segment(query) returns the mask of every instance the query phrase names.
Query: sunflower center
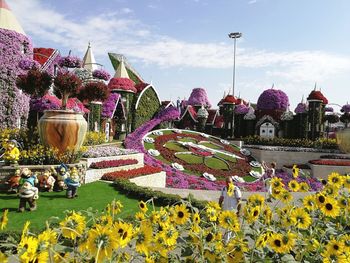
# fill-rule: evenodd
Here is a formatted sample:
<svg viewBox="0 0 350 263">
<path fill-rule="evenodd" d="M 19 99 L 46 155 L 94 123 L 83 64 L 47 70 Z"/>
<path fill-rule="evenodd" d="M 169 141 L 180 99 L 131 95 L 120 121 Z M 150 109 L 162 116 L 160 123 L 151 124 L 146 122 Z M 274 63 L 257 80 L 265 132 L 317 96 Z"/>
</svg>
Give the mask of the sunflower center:
<svg viewBox="0 0 350 263">
<path fill-rule="evenodd" d="M 275 240 L 274 239 L 274 243 L 277 247 L 281 247 L 281 240 L 277 240 L 279 239 Z"/>
<path fill-rule="evenodd" d="M 145 206 L 142 202 L 140 205 L 141 210 L 142 209 L 146 208 L 145 207 Z"/>
<path fill-rule="evenodd" d="M 255 217 L 258 216 L 258 211 L 256 209 L 253 213 L 254 218 Z"/>
<path fill-rule="evenodd" d="M 206 236 L 206 241 L 209 242 L 213 240 L 213 235 L 214 234 L 210 233 Z"/>
<path fill-rule="evenodd" d="M 334 250 L 339 250 L 339 246 L 336 244 L 333 246 Z"/>
<path fill-rule="evenodd" d="M 328 202 L 325 206 L 327 210 L 331 211 L 333 209 L 333 205 L 329 203 Z"/>
<path fill-rule="evenodd" d="M 178 217 L 181 218 L 185 217 L 184 216 L 184 213 L 181 211 L 178 212 Z"/>
<path fill-rule="evenodd" d="M 128 237 L 128 233 L 129 232 L 125 231 L 122 236 L 122 238 L 123 240 L 127 238 Z"/>
<path fill-rule="evenodd" d="M 321 196 L 318 197 L 318 199 L 320 203 L 324 203 L 325 201 L 325 197 L 321 195 Z"/>
</svg>

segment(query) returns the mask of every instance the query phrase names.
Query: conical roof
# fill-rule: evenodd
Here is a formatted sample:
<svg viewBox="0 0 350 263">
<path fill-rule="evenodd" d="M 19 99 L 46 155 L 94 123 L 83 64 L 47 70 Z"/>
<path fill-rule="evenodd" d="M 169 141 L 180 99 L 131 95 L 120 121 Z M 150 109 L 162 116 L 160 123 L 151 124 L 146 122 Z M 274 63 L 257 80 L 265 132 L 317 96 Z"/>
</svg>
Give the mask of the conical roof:
<svg viewBox="0 0 350 263">
<path fill-rule="evenodd" d="M 114 78 L 127 78 L 131 79 L 130 78 L 126 69 L 124 62 L 124 60 L 122 59 L 118 67 L 114 76 Z"/>
<path fill-rule="evenodd" d="M 88 47 L 83 59 L 83 68 L 90 70 L 91 72 L 99 68 L 98 67 L 98 66 L 95 59 L 92 51 L 90 42 L 89 41 Z"/>
<path fill-rule="evenodd" d="M 22 27 L 18 21 L 15 16 L 10 9 L 5 0 L 0 0 L 0 28 L 14 31 L 21 34 L 25 35 L 25 33 Z"/>
</svg>

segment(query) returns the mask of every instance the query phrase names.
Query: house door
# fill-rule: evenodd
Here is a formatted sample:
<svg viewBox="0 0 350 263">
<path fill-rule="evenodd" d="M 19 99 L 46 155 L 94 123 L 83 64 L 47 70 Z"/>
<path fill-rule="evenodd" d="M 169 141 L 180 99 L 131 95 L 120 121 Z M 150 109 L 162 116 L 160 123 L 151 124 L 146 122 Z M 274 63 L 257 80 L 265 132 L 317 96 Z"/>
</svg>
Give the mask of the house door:
<svg viewBox="0 0 350 263">
<path fill-rule="evenodd" d="M 260 136 L 264 138 L 274 138 L 275 136 L 275 128 L 273 124 L 269 122 L 267 122 L 263 124 L 260 127 Z"/>
</svg>

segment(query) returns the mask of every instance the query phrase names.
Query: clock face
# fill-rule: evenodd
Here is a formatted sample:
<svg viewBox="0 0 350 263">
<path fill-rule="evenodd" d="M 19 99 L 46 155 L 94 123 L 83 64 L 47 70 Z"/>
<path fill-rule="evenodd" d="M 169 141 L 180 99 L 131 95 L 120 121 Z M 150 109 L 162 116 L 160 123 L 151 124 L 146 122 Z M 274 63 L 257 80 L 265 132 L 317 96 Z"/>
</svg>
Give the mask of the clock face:
<svg viewBox="0 0 350 263">
<path fill-rule="evenodd" d="M 243 178 L 239 181 L 252 182 L 258 179 L 250 175 L 251 171 L 259 172 L 261 167 L 251 167 L 250 162 L 255 161 L 248 150 L 244 151 L 229 141 L 225 140 L 206 134 L 185 130 L 169 129 L 167 130 L 159 130 L 148 133 L 143 139 L 144 146 L 150 156 L 167 164 L 174 169 L 181 171 L 187 174 L 199 176 L 211 181 L 223 182 L 227 176 L 234 176 Z"/>
</svg>

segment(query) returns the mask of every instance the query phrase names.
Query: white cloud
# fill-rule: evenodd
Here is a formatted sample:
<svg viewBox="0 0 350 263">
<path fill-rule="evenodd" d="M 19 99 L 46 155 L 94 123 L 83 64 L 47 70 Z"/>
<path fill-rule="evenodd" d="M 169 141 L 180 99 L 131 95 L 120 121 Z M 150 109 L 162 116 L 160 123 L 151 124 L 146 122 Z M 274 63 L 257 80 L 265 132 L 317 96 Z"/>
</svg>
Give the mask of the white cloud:
<svg viewBox="0 0 350 263">
<path fill-rule="evenodd" d="M 72 49 L 75 54 L 84 52 L 89 41 L 91 40 L 96 57 L 104 55 L 108 52 L 115 52 L 122 53 L 132 60 L 140 61 L 146 64 L 152 64 L 161 67 L 182 67 L 224 69 L 231 68 L 233 59 L 232 43 L 193 43 L 152 32 L 151 27 L 144 24 L 139 20 L 126 17 L 133 10 L 126 8 L 108 13 L 102 13 L 89 17 L 84 17 L 78 21 L 72 19 L 46 6 L 39 0 L 24 1 L 13 0 L 11 6 L 28 35 L 33 36 L 38 39 L 50 41 L 68 49 Z M 346 71 L 350 69 L 350 58 L 320 51 L 271 52 L 271 51 L 240 48 L 244 44 L 241 40 L 237 52 L 237 67 L 258 68 L 264 72 L 266 78 L 284 79 L 295 82 L 324 80 L 335 74 Z"/>
<path fill-rule="evenodd" d="M 248 4 L 253 4 L 257 3 L 257 0 L 252 0 L 248 1 Z"/>
</svg>

